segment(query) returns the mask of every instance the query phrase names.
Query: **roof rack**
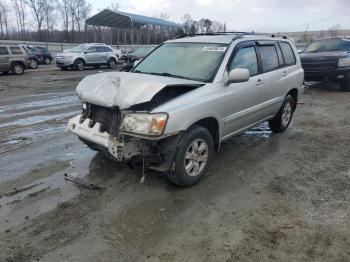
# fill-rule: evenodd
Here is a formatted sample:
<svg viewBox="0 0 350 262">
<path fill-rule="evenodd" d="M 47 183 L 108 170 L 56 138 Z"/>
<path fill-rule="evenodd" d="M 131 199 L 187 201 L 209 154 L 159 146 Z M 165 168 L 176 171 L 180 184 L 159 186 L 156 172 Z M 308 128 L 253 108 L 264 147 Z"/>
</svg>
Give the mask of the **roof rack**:
<svg viewBox="0 0 350 262">
<path fill-rule="evenodd" d="M 289 38 L 285 35 L 277 34 L 273 34 L 271 35 L 267 33 L 263 33 L 247 32 L 234 31 L 231 31 L 227 32 L 209 32 L 205 33 L 187 34 L 183 34 L 176 37 L 173 39 L 177 39 L 187 37 L 204 36 L 208 36 L 227 35 L 232 35 L 236 36 L 232 39 L 234 40 L 238 39 L 246 35 L 254 35 L 269 36 L 273 38 L 280 38 L 287 39 Z"/>
</svg>

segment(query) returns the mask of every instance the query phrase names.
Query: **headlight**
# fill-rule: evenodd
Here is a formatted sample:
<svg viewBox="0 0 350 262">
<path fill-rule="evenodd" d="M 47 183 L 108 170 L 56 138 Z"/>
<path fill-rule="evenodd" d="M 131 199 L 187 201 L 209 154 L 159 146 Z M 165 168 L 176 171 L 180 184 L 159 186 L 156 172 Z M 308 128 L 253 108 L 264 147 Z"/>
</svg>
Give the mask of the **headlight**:
<svg viewBox="0 0 350 262">
<path fill-rule="evenodd" d="M 338 67 L 350 67 L 350 57 L 343 57 L 345 58 L 340 58 L 338 63 Z"/>
<path fill-rule="evenodd" d="M 122 131 L 144 135 L 155 136 L 159 136 L 163 134 L 168 118 L 167 114 L 161 113 L 152 114 L 142 113 L 133 113 L 125 116 L 122 123 L 121 128 Z"/>
</svg>

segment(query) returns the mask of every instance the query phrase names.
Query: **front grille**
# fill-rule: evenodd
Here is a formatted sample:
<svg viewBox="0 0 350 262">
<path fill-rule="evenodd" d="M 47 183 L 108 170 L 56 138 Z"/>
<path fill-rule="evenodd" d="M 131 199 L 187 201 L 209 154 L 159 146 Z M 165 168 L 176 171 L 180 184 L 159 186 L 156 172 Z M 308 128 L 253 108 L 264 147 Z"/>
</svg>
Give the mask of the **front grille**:
<svg viewBox="0 0 350 262">
<path fill-rule="evenodd" d="M 310 72 L 319 71 L 329 71 L 336 70 L 338 66 L 338 60 L 332 59 L 332 60 L 314 61 L 302 61 L 302 66 L 305 71 L 312 71 Z"/>
<path fill-rule="evenodd" d="M 119 129 L 121 122 L 121 114 L 119 108 L 107 108 L 95 105 L 90 105 L 89 115 L 88 117 L 93 121 L 93 125 L 97 122 L 101 124 L 101 132 L 106 132 L 117 137 L 119 134 Z"/>
</svg>

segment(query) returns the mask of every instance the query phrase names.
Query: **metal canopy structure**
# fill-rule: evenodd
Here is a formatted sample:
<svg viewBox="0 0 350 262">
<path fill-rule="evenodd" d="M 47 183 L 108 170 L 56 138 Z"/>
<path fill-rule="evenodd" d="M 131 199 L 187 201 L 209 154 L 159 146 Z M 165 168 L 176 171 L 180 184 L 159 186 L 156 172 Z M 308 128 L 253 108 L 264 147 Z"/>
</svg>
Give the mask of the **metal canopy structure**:
<svg viewBox="0 0 350 262">
<path fill-rule="evenodd" d="M 86 24 L 92 26 L 101 26 L 117 28 L 132 29 L 135 27 L 140 27 L 146 25 L 150 25 L 157 26 L 165 28 L 170 28 L 179 29 L 183 28 L 181 26 L 173 22 L 168 21 L 157 18 L 149 17 L 141 15 L 134 14 L 106 9 L 86 20 Z"/>
</svg>

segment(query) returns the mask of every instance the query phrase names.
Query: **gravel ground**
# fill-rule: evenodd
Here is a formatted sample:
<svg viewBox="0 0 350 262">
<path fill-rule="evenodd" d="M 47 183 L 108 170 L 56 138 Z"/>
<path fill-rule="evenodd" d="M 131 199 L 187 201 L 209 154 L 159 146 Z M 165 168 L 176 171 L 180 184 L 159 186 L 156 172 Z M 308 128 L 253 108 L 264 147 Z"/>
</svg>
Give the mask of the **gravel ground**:
<svg viewBox="0 0 350 262">
<path fill-rule="evenodd" d="M 223 144 L 214 161 L 209 173 L 200 184 L 187 189 L 178 188 L 168 183 L 162 175 L 148 172 L 144 184 L 140 183 L 141 171 L 130 169 L 112 162 L 103 156 L 88 149 L 74 136 L 65 132 L 66 120 L 80 109 L 80 103 L 74 92 L 76 84 L 85 76 L 108 69 L 63 72 L 52 66 L 41 66 L 40 70 L 29 70 L 22 76 L 0 75 L 0 261 L 210 261 L 350 261 L 350 147 L 350 92 L 340 92 L 336 84 L 310 84 L 300 102 L 291 126 L 284 134 L 274 135 L 263 125 L 231 139 Z M 99 191 L 83 188 L 64 180 L 65 173 L 81 178 L 102 187 Z"/>
</svg>

